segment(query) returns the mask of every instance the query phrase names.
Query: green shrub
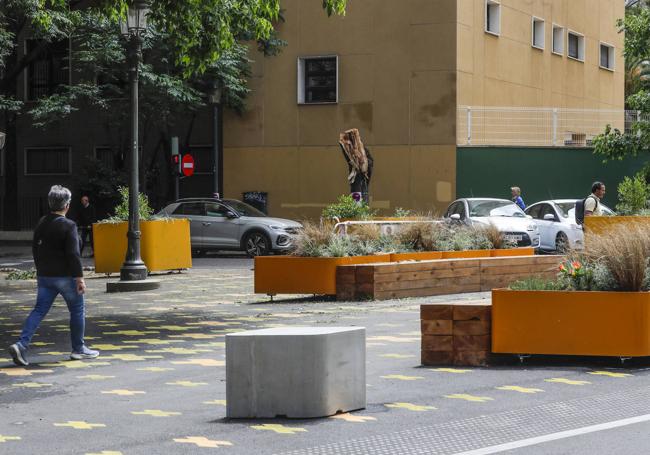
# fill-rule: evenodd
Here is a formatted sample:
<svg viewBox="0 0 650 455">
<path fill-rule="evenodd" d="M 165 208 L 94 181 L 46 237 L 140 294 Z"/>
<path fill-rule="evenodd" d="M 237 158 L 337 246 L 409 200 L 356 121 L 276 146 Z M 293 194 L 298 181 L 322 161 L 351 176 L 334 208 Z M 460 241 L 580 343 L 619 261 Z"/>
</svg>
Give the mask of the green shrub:
<svg viewBox="0 0 650 455">
<path fill-rule="evenodd" d="M 343 195 L 338 198 L 337 202 L 326 207 L 322 213 L 322 217 L 326 219 L 349 219 L 362 220 L 371 218 L 376 213 L 364 202 L 357 202 L 349 195 Z"/>
<path fill-rule="evenodd" d="M 396 207 L 394 212 L 393 217 L 398 218 L 404 218 L 412 216 L 412 212 L 410 210 L 399 207 Z"/>
<path fill-rule="evenodd" d="M 33 269 L 29 270 L 14 270 L 8 273 L 6 280 L 31 280 L 36 279 L 36 270 Z"/>
<path fill-rule="evenodd" d="M 119 222 L 128 221 L 129 217 L 129 189 L 126 187 L 120 187 L 119 190 L 121 201 L 115 208 L 115 212 L 113 216 L 107 220 L 103 220 L 106 222 Z M 147 196 L 141 193 L 139 195 L 139 215 L 141 221 L 147 221 L 152 219 L 154 211 L 151 207 Z"/>
<path fill-rule="evenodd" d="M 650 199 L 650 187 L 646 182 L 645 177 L 640 173 L 631 178 L 626 176 L 618 187 L 618 195 L 619 203 L 616 208 L 619 213 L 623 215 L 640 215 L 647 207 L 648 199 Z"/>
</svg>

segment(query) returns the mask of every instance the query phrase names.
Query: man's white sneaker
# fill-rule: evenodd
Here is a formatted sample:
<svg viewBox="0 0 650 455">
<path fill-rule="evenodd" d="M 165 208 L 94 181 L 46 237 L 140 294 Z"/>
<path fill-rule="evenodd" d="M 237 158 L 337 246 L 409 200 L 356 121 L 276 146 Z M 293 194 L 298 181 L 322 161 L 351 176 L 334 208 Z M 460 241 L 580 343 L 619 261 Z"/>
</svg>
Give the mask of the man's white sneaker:
<svg viewBox="0 0 650 455">
<path fill-rule="evenodd" d="M 71 359 L 74 360 L 93 359 L 96 358 L 100 355 L 99 351 L 90 349 L 85 346 L 83 346 L 82 350 L 79 352 L 75 352 L 73 351 L 70 356 Z"/>
</svg>

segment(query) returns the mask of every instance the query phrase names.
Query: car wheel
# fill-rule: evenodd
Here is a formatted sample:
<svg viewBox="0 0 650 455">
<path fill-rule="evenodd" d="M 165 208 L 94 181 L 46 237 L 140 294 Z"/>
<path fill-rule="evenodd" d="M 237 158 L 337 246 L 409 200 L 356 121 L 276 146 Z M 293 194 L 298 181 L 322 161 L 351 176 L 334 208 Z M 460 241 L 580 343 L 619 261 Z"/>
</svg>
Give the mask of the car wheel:
<svg viewBox="0 0 650 455">
<path fill-rule="evenodd" d="M 559 232 L 556 238 L 555 250 L 559 253 L 564 253 L 568 250 L 570 246 L 569 241 L 567 235 L 563 232 Z"/>
<path fill-rule="evenodd" d="M 267 235 L 263 234 L 265 233 L 255 231 L 247 234 L 244 239 L 243 243 L 245 251 L 249 257 L 264 256 L 268 255 L 271 250 L 271 242 Z"/>
</svg>

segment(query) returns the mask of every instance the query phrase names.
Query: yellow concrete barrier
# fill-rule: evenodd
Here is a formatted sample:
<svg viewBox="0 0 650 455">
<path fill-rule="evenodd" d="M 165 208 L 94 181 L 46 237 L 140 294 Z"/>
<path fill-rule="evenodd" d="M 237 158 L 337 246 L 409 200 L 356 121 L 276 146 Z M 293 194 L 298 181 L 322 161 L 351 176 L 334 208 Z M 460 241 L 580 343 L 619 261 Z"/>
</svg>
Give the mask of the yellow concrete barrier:
<svg viewBox="0 0 650 455">
<path fill-rule="evenodd" d="M 588 216 L 590 217 L 585 217 L 584 226 L 585 233 L 602 234 L 606 233 L 609 230 L 618 226 L 625 225 L 642 224 L 646 225 L 650 224 L 650 217 L 644 216 Z"/>
<path fill-rule="evenodd" d="M 140 223 L 141 235 L 141 256 L 149 271 L 159 271 L 192 268 L 189 220 L 185 219 L 164 220 L 144 221 Z M 95 272 L 100 273 L 119 273 L 126 255 L 128 222 L 121 223 L 97 223 L 93 225 Z"/>
</svg>

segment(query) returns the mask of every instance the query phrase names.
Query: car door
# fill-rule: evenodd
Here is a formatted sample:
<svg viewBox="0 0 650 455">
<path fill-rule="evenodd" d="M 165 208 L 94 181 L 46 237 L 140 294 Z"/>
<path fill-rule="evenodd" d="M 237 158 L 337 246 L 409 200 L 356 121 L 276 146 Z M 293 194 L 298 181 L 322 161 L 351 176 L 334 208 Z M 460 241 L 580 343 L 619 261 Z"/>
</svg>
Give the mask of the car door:
<svg viewBox="0 0 650 455">
<path fill-rule="evenodd" d="M 545 237 L 542 232 L 542 218 L 541 214 L 544 204 L 536 204 L 528 207 L 524 212 L 533 219 L 535 224 L 537 225 L 540 232 L 540 247 L 543 249 L 547 248 L 546 243 L 547 245 L 548 241 Z"/>
<path fill-rule="evenodd" d="M 204 245 L 203 227 L 204 203 L 202 202 L 182 202 L 178 206 L 171 215 L 174 218 L 185 218 L 189 220 L 190 226 L 191 246 L 194 248 L 203 247 Z"/>
<path fill-rule="evenodd" d="M 541 239 L 541 246 L 545 249 L 555 249 L 556 238 L 559 227 L 559 219 L 555 210 L 550 204 L 545 203 L 540 205 L 540 209 L 537 223 L 539 228 Z M 553 219 L 549 220 L 545 219 L 547 215 L 553 216 Z"/>
<path fill-rule="evenodd" d="M 203 224 L 205 241 L 208 246 L 232 249 L 239 249 L 240 245 L 240 236 L 239 236 L 241 225 L 239 217 L 231 218 L 227 216 L 230 211 L 226 206 L 216 202 L 207 202 L 205 205 L 205 215 Z"/>
</svg>

